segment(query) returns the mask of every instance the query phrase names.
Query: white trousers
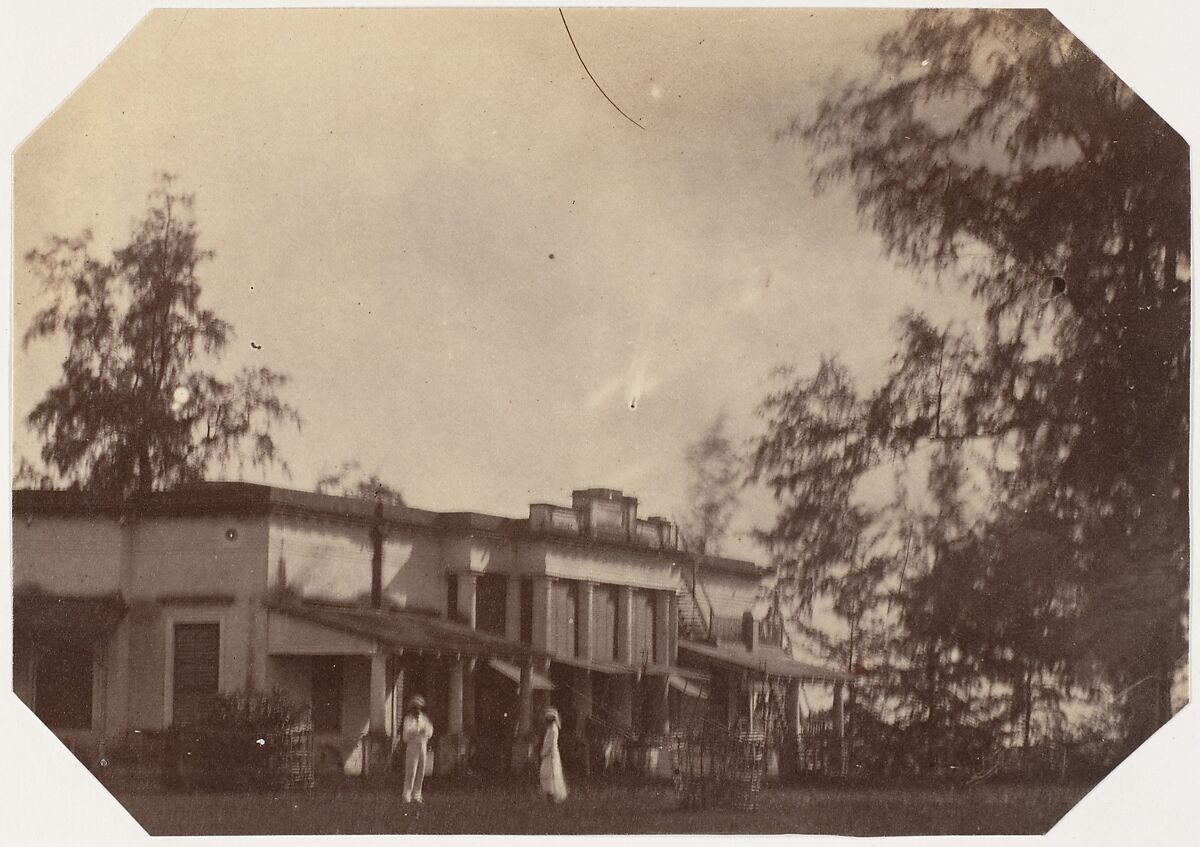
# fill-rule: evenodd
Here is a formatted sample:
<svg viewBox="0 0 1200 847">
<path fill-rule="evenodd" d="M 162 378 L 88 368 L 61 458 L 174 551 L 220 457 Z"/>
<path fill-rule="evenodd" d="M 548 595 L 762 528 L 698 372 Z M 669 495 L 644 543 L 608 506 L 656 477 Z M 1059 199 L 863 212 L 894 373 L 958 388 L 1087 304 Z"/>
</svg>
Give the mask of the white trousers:
<svg viewBox="0 0 1200 847">
<path fill-rule="evenodd" d="M 409 743 L 405 747 L 405 772 L 403 794 L 405 800 L 422 798 L 422 789 L 426 764 L 426 743 Z"/>
</svg>

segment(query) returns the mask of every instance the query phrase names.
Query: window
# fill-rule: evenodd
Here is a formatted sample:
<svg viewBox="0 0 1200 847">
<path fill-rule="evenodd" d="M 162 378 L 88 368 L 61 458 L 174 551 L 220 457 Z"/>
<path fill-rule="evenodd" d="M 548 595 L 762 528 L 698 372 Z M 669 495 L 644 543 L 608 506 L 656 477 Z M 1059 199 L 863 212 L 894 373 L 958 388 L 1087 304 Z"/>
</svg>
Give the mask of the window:
<svg viewBox="0 0 1200 847">
<path fill-rule="evenodd" d="M 501 574 L 481 574 L 477 577 L 476 588 L 476 629 L 504 637 L 506 630 L 507 578 Z"/>
<path fill-rule="evenodd" d="M 51 729 L 88 729 L 92 723 L 93 677 L 93 657 L 90 647 L 78 648 L 57 648 L 39 657 L 36 668 L 35 714 Z"/>
<path fill-rule="evenodd" d="M 334 732 L 341 731 L 343 679 L 342 663 L 336 658 L 326 657 L 313 658 L 311 682 L 312 688 L 312 719 L 314 732 Z"/>
<path fill-rule="evenodd" d="M 216 623 L 175 623 L 174 628 L 172 721 L 176 723 L 198 720 L 210 709 L 218 691 L 220 626 Z"/>
<path fill-rule="evenodd" d="M 531 644 L 533 632 L 533 610 L 534 586 L 532 578 L 524 577 L 520 579 L 520 630 L 519 637 L 521 642 L 525 644 Z"/>
<path fill-rule="evenodd" d="M 446 602 L 447 616 L 448 620 L 459 620 L 458 601 L 458 574 L 447 574 L 447 598 Z"/>
<path fill-rule="evenodd" d="M 594 658 L 604 660 L 615 660 L 618 654 L 617 645 L 618 641 L 617 590 L 614 586 L 596 585 L 593 594 L 593 632 Z"/>
</svg>

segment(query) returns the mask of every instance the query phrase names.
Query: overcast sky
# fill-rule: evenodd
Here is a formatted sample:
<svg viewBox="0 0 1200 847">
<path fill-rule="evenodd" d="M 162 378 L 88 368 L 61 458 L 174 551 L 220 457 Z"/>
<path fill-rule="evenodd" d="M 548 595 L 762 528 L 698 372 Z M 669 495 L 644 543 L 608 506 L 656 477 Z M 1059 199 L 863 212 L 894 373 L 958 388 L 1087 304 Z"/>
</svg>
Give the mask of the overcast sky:
<svg viewBox="0 0 1200 847">
<path fill-rule="evenodd" d="M 643 513 L 680 517 L 686 508 L 683 450 L 724 409 L 738 439 L 759 431 L 755 411 L 780 364 L 811 370 L 822 352 L 838 352 L 866 381 L 876 378 L 891 350 L 891 325 L 909 305 L 948 315 L 953 299 L 892 266 L 874 235 L 859 229 L 848 193 L 812 194 L 803 146 L 776 136 L 794 117 L 809 115 L 835 73 L 858 74 L 872 66 L 865 50 L 901 13 L 878 10 L 567 10 L 578 49 L 602 87 L 644 130 L 624 119 L 587 79 L 555 9 L 485 11 L 170 11 L 153 13 L 16 155 L 14 252 L 20 256 L 51 233 L 71 234 L 89 226 L 109 249 L 126 236 L 158 169 L 173 171 L 196 196 L 202 242 L 217 258 L 201 268 L 205 302 L 233 323 L 238 333 L 221 370 L 264 363 L 293 377 L 286 396 L 302 411 L 304 430 L 281 437 L 293 476 L 268 473 L 271 482 L 309 489 L 322 471 L 352 458 L 402 489 L 412 506 L 521 515 L 530 501 L 569 502 L 570 489 L 598 484 L 640 497 Z M 35 456 L 38 444 L 19 421 L 56 376 L 62 350 L 44 344 L 14 356 L 15 454 Z M 14 306 L 18 334 L 35 308 L 35 278 L 18 262 Z M 770 521 L 765 498 L 750 496 L 738 529 Z M 753 553 L 734 540 L 729 552 Z"/>
</svg>

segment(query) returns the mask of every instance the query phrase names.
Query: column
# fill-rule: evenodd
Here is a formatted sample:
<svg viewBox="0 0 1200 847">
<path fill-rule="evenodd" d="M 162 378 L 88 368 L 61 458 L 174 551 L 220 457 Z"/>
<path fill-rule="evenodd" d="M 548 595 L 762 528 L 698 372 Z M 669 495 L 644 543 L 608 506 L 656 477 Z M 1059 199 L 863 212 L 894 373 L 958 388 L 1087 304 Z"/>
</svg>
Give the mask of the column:
<svg viewBox="0 0 1200 847">
<path fill-rule="evenodd" d="M 458 616 L 473 630 L 476 626 L 476 586 L 477 574 L 467 571 L 458 573 L 457 590 Z"/>
<path fill-rule="evenodd" d="M 464 724 L 464 688 L 465 662 L 461 657 L 450 660 L 447 677 L 447 700 L 448 706 L 446 732 L 442 734 L 438 744 L 438 753 L 436 766 L 438 773 L 452 773 L 458 770 L 465 752 L 463 728 Z"/>
<path fill-rule="evenodd" d="M 532 729 L 532 713 L 533 691 L 532 675 L 533 671 L 533 660 L 529 659 L 522 662 L 519 686 L 519 703 L 517 721 L 517 734 L 529 733 Z"/>
<path fill-rule="evenodd" d="M 788 681 L 785 704 L 785 718 L 789 733 L 799 735 L 802 725 L 800 680 L 793 678 Z"/>
<path fill-rule="evenodd" d="M 592 672 L 585 668 L 572 668 L 573 703 L 575 722 L 575 734 L 581 738 L 586 738 L 589 722 L 592 712 L 593 697 L 592 682 Z"/>
<path fill-rule="evenodd" d="M 673 629 L 673 621 L 671 601 L 673 597 L 672 593 L 664 591 L 656 591 L 654 596 L 655 629 L 653 665 L 674 665 L 674 657 L 671 650 L 671 636 Z"/>
<path fill-rule="evenodd" d="M 668 697 L 669 693 L 669 679 L 666 674 L 647 676 L 644 681 L 647 693 L 647 701 L 650 713 L 650 732 L 655 735 L 666 736 L 670 734 L 669 711 Z"/>
<path fill-rule="evenodd" d="M 533 626 L 533 638 L 532 647 L 536 650 L 544 652 L 552 652 L 553 646 L 550 635 L 552 592 L 553 578 L 545 576 L 537 576 L 534 583 Z"/>
<path fill-rule="evenodd" d="M 476 725 L 475 719 L 476 715 L 475 702 L 476 668 L 477 661 L 474 657 L 465 661 L 464 670 L 463 715 L 463 732 L 467 739 L 474 737 Z"/>
<path fill-rule="evenodd" d="M 590 776 L 591 753 L 589 727 L 593 703 L 592 672 L 585 668 L 573 668 L 572 673 L 574 716 L 574 732 L 580 746 L 584 777 Z"/>
<path fill-rule="evenodd" d="M 516 737 L 513 745 L 511 763 L 513 770 L 521 770 L 528 764 L 530 753 L 530 741 L 533 725 L 533 694 L 532 685 L 533 659 L 524 659 L 521 665 L 521 670 L 518 695 L 519 701 L 517 719 Z"/>
<path fill-rule="evenodd" d="M 447 735 L 461 735 L 463 728 L 464 670 L 464 661 L 460 658 L 454 658 L 450 663 L 448 678 L 448 698 Z"/>
<path fill-rule="evenodd" d="M 386 670 L 388 653 L 377 652 L 370 655 L 369 726 L 369 733 L 386 733 L 386 708 L 387 686 Z"/>
<path fill-rule="evenodd" d="M 633 589 L 629 586 L 621 586 L 618 591 L 617 621 L 617 662 L 631 666 L 635 660 L 632 654 L 632 627 L 633 605 Z"/>
<path fill-rule="evenodd" d="M 505 636 L 507 640 L 514 642 L 520 642 L 521 588 L 521 576 L 517 574 L 509 574 L 506 579 L 506 603 Z"/>
<path fill-rule="evenodd" d="M 644 683 L 647 687 L 648 703 L 650 711 L 650 733 L 658 738 L 661 743 L 647 751 L 647 770 L 652 775 L 671 776 L 671 760 L 668 743 L 670 734 L 669 685 L 669 677 L 665 674 L 645 677 Z"/>
<path fill-rule="evenodd" d="M 619 725 L 625 727 L 632 727 L 633 719 L 633 706 L 634 678 L 629 674 L 618 674 L 611 677 L 610 687 L 614 694 L 612 702 L 613 715 Z"/>
<path fill-rule="evenodd" d="M 577 657 L 589 661 L 593 658 L 594 600 L 594 583 L 587 581 L 580 581 L 578 585 L 578 595 L 579 599 L 577 613 L 579 617 L 577 630 L 578 636 L 576 653 Z M 590 701 L 590 672 L 584 672 L 588 674 L 588 695 Z"/>
<path fill-rule="evenodd" d="M 676 664 L 678 659 L 679 613 L 678 596 L 673 592 L 667 592 L 669 605 L 668 622 L 668 663 L 672 665 Z"/>
<path fill-rule="evenodd" d="M 731 728 L 736 728 L 743 715 L 741 709 L 741 698 L 740 693 L 744 686 L 744 673 L 740 676 L 732 672 L 728 674 L 728 686 L 726 690 L 726 701 L 727 725 Z"/>
<path fill-rule="evenodd" d="M 391 737 L 393 741 L 400 737 L 403 717 L 405 678 L 404 667 L 399 657 L 393 656 L 391 664 L 393 673 L 390 693 L 391 709 Z"/>
<path fill-rule="evenodd" d="M 386 727 L 386 709 L 388 689 L 387 670 L 387 653 L 377 652 L 370 655 L 369 702 L 369 720 L 368 731 L 362 740 L 363 748 L 363 775 L 371 777 L 379 776 L 387 771 L 389 748 Z"/>
<path fill-rule="evenodd" d="M 799 773 L 799 767 L 802 724 L 801 707 L 800 680 L 794 678 L 788 680 L 785 701 L 785 719 L 787 736 L 785 751 L 785 763 L 793 774 Z"/>
</svg>

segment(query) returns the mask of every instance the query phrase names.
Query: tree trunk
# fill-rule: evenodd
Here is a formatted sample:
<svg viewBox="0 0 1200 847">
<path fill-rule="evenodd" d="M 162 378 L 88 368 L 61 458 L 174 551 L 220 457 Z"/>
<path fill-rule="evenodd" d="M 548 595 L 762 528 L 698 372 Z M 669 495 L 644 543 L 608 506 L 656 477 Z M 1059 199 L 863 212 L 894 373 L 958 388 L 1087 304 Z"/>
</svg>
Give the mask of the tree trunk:
<svg viewBox="0 0 1200 847">
<path fill-rule="evenodd" d="M 931 643 L 927 645 L 926 668 L 926 724 L 925 741 L 926 765 L 929 770 L 935 770 L 937 765 L 934 747 L 935 719 L 937 715 L 937 671 L 938 657 L 936 646 Z"/>
<path fill-rule="evenodd" d="M 1033 700 L 1032 689 L 1032 669 L 1027 666 L 1025 670 L 1024 678 L 1023 701 L 1023 747 L 1027 752 L 1030 746 L 1031 726 L 1031 717 Z"/>
</svg>

